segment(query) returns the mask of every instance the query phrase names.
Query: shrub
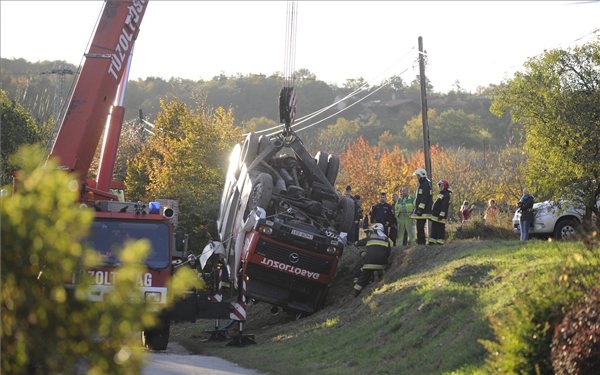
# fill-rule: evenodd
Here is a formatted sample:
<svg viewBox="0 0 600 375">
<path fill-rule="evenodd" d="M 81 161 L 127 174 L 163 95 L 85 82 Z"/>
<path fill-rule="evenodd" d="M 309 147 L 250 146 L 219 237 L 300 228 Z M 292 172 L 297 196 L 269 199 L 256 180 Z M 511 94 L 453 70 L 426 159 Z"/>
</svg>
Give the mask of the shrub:
<svg viewBox="0 0 600 375">
<path fill-rule="evenodd" d="M 512 229 L 508 226 L 490 225 L 484 221 L 477 219 L 467 223 L 456 225 L 454 231 L 450 230 L 450 238 L 461 239 L 515 239 L 516 237 Z"/>
<path fill-rule="evenodd" d="M 557 375 L 567 374 L 588 375 L 596 374 L 600 366 L 600 289 L 596 288 L 586 295 L 584 300 L 566 314 L 562 322 L 555 328 L 551 351 L 553 369 Z"/>
<path fill-rule="evenodd" d="M 72 288 L 65 285 L 81 270 L 100 264 L 101 260 L 93 250 L 82 245 L 82 240 L 88 232 L 94 216 L 92 209 L 82 208 L 75 204 L 79 191 L 74 176 L 62 171 L 52 161 L 44 164 L 41 149 L 30 146 L 20 149 L 14 157 L 14 164 L 21 166 L 16 193 L 0 196 L 0 237 L 2 241 L 1 264 L 1 373 L 14 375 L 87 373 L 91 375 L 104 374 L 127 374 L 140 373 L 146 356 L 139 344 L 139 333 L 144 325 L 151 326 L 156 323 L 156 314 L 143 299 L 132 299 L 132 290 L 136 290 L 138 277 L 144 267 L 144 259 L 149 249 L 147 241 L 132 242 L 124 248 L 120 260 L 122 265 L 111 292 L 106 294 L 103 303 L 87 301 L 89 291 L 85 282 L 76 285 Z M 191 271 L 178 273 L 172 280 L 174 285 L 178 279 L 179 287 L 169 288 L 173 296 L 182 295 L 195 277 Z"/>
</svg>

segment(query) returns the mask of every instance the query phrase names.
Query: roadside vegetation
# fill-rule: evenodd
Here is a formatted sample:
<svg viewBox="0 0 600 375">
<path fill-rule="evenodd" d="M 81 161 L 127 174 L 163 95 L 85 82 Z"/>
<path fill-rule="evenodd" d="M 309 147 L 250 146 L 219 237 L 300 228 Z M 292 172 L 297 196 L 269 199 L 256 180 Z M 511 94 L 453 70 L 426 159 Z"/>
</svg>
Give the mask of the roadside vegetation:
<svg viewBox="0 0 600 375">
<path fill-rule="evenodd" d="M 78 194 L 75 177 L 59 169 L 53 161 L 41 166 L 44 159 L 42 150 L 34 146 L 20 148 L 11 159 L 11 164 L 20 167 L 15 192 L 3 188 L 0 198 L 0 238 L 2 242 L 1 260 L 1 373 L 14 375 L 61 374 L 133 374 L 140 373 L 148 354 L 140 347 L 140 330 L 157 324 L 157 314 L 138 292 L 138 276 L 145 266 L 143 261 L 150 248 L 146 241 L 131 242 L 121 253 L 118 277 L 113 282 L 114 290 L 106 294 L 102 303 L 88 301 L 90 280 L 82 270 L 102 263 L 99 254 L 81 243 L 88 232 L 94 215 L 92 209 L 79 207 L 74 203 Z M 193 272 L 183 269 L 176 273 L 169 286 L 173 298 L 184 293 L 191 285 L 200 285 Z M 71 284 L 76 276 L 79 280 L 76 285 Z"/>
</svg>

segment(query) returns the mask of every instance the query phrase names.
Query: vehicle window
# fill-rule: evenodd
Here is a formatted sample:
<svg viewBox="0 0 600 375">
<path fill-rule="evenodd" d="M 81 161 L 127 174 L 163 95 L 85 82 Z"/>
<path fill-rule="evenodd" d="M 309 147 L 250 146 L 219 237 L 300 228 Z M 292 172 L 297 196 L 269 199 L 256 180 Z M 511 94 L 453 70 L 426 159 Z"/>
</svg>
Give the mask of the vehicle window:
<svg viewBox="0 0 600 375">
<path fill-rule="evenodd" d="M 119 253 L 123 248 L 126 242 L 141 239 L 147 239 L 150 243 L 150 251 L 146 261 L 146 265 L 151 268 L 163 268 L 169 266 L 169 254 L 168 252 L 170 240 L 168 226 L 164 223 L 139 222 L 108 220 L 97 220 L 93 222 L 90 234 L 86 239 L 86 243 L 102 255 L 105 262 L 110 265 L 114 265 L 118 261 Z"/>
</svg>

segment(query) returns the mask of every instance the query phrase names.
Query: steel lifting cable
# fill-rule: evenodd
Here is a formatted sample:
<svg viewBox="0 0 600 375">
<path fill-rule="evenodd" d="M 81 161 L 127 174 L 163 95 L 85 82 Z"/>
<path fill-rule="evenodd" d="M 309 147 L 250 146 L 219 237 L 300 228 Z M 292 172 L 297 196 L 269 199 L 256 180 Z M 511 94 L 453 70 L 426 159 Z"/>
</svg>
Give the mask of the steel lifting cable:
<svg viewBox="0 0 600 375">
<path fill-rule="evenodd" d="M 297 24 L 297 1 L 289 1 L 287 5 L 286 28 L 285 50 L 284 63 L 284 86 L 290 87 L 294 87 L 295 81 L 295 65 Z"/>
<path fill-rule="evenodd" d="M 297 1 L 289 1 L 287 6 L 286 29 L 285 51 L 284 62 L 284 85 L 280 93 L 279 104 L 280 120 L 285 126 L 283 132 L 288 135 L 291 131 L 291 126 L 295 117 L 295 111 L 296 97 L 294 89 L 295 77 L 294 73 L 295 65 L 296 42 L 297 20 Z"/>
</svg>

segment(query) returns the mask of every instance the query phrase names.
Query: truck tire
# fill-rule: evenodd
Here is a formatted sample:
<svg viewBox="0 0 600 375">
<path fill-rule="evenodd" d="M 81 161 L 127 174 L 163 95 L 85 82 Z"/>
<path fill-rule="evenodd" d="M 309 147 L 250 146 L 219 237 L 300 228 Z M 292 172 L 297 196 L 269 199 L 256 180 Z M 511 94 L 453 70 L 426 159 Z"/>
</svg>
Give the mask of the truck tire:
<svg viewBox="0 0 600 375">
<path fill-rule="evenodd" d="M 163 351 L 167 349 L 169 339 L 170 329 L 170 323 L 167 321 L 162 321 L 158 326 L 151 329 L 145 330 L 141 332 L 142 344 L 143 346 L 153 351 Z"/>
<path fill-rule="evenodd" d="M 556 240 L 572 240 L 574 239 L 580 224 L 574 219 L 567 218 L 561 220 L 556 224 L 554 232 L 554 236 Z"/>
<path fill-rule="evenodd" d="M 339 156 L 331 154 L 328 158 L 326 176 L 331 185 L 334 185 L 337 178 L 338 172 L 339 172 L 340 162 Z"/>
<path fill-rule="evenodd" d="M 320 151 L 315 155 L 315 159 L 318 167 L 319 167 L 325 176 L 327 172 L 329 154 L 325 152 L 321 151 Z"/>
<path fill-rule="evenodd" d="M 347 196 L 342 196 L 340 200 L 338 213 L 339 231 L 349 233 L 352 229 L 353 224 L 354 220 L 355 207 L 355 203 L 353 199 Z"/>
<path fill-rule="evenodd" d="M 257 207 L 260 207 L 266 210 L 270 203 L 273 191 L 273 180 L 271 175 L 267 173 L 259 173 L 257 176 L 252 178 L 252 189 L 250 193 L 249 200 L 247 207 L 247 214 L 253 209 Z"/>
<path fill-rule="evenodd" d="M 266 150 L 272 151 L 275 147 L 271 141 L 268 136 L 262 135 L 259 138 L 259 143 L 258 148 L 257 155 L 262 153 Z"/>
</svg>

